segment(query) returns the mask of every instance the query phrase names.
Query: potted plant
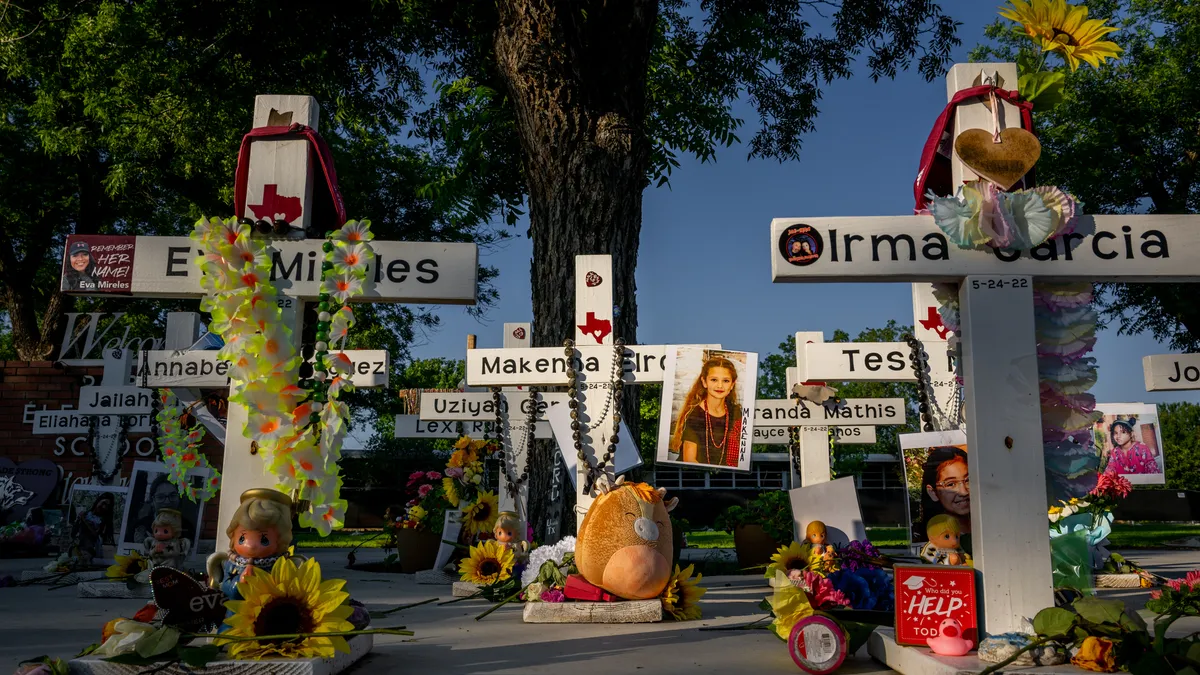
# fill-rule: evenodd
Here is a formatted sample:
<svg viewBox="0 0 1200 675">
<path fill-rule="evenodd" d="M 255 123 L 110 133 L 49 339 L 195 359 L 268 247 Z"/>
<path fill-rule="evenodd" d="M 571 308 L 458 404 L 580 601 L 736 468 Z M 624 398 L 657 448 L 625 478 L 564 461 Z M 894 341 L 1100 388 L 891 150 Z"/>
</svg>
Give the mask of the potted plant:
<svg viewBox="0 0 1200 675">
<path fill-rule="evenodd" d="M 736 505 L 728 507 L 715 521 L 716 528 L 733 533 L 739 568 L 743 569 L 765 565 L 778 548 L 791 542 L 793 535 L 793 519 L 787 492 L 773 490 L 761 493 L 755 498 L 740 506 Z"/>
<path fill-rule="evenodd" d="M 414 496 L 407 504 L 403 516 L 397 516 L 389 509 L 384 526 L 386 539 L 385 550 L 394 550 L 384 560 L 384 571 L 412 573 L 433 568 L 441 542 L 445 512 L 452 507 L 445 497 L 442 485 L 443 475 L 435 471 L 417 471 L 410 475 L 405 489 Z"/>
</svg>

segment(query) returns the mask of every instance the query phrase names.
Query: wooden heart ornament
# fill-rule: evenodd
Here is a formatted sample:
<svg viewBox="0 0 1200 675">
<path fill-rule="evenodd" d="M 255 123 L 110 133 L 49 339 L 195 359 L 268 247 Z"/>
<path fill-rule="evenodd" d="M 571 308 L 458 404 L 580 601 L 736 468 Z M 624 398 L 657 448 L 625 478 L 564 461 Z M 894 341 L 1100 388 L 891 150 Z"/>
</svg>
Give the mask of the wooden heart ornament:
<svg viewBox="0 0 1200 675">
<path fill-rule="evenodd" d="M 191 632 L 209 632 L 221 625 L 226 615 L 225 594 L 219 590 L 210 589 L 183 572 L 167 567 L 155 567 L 150 574 L 151 584 L 154 603 L 165 612 L 163 624 Z"/>
<path fill-rule="evenodd" d="M 1014 185 L 1033 168 L 1040 156 L 1040 143 L 1032 133 L 1020 128 L 1006 128 L 1000 134 L 1001 143 L 995 143 L 991 132 L 977 128 L 967 130 L 958 135 L 954 144 L 955 152 L 963 163 L 981 177 L 994 183 L 1006 191 Z"/>
</svg>

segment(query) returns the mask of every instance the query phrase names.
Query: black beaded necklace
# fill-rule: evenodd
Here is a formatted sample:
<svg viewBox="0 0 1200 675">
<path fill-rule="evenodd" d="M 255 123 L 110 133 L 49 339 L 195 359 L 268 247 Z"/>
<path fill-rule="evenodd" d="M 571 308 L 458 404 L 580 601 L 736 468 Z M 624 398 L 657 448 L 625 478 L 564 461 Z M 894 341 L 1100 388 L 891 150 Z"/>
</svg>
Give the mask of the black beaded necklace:
<svg viewBox="0 0 1200 675">
<path fill-rule="evenodd" d="M 930 400 L 929 393 L 932 388 L 926 354 L 923 349 L 922 344 L 915 336 L 909 334 L 904 336 L 905 342 L 910 346 L 910 363 L 917 380 L 918 409 L 922 423 L 922 429 L 926 432 L 934 431 L 932 420 L 932 408 L 937 404 Z"/>
<path fill-rule="evenodd" d="M 514 476 L 519 459 L 515 443 L 511 437 L 511 427 L 507 428 L 510 439 L 509 447 L 513 448 L 511 459 L 511 471 L 508 453 L 505 453 L 503 440 L 505 429 L 501 412 L 502 407 L 501 392 L 500 387 L 492 387 L 492 391 L 495 414 L 495 427 L 502 450 L 496 453 L 507 484 L 506 488 L 515 504 L 521 488 L 528 480 L 530 451 L 533 442 L 537 413 L 537 399 L 538 389 L 534 387 L 529 387 L 529 410 L 526 422 L 524 450 L 526 457 L 526 463 L 519 476 Z"/>
<path fill-rule="evenodd" d="M 97 428 L 100 423 L 100 415 L 88 416 L 88 441 L 92 463 L 93 475 L 100 484 L 107 484 L 119 473 L 121 461 L 126 455 L 125 443 L 127 430 L 129 425 L 129 417 L 122 415 L 118 416 L 119 426 L 116 432 L 116 439 L 113 448 L 105 459 L 109 459 L 114 453 L 116 457 L 111 471 L 104 471 L 103 466 L 96 443 L 98 435 Z"/>
<path fill-rule="evenodd" d="M 613 462 L 617 446 L 621 418 L 620 409 L 624 384 L 623 362 L 624 356 L 624 340 L 618 337 L 614 342 L 614 352 L 612 369 L 610 375 L 609 392 L 602 411 L 589 426 L 593 429 L 601 425 L 612 412 L 612 433 L 609 437 L 606 450 L 597 464 L 592 464 L 583 447 L 584 426 L 579 417 L 578 384 L 578 373 L 574 367 L 575 347 L 574 341 L 569 339 L 564 341 L 564 354 L 568 361 L 568 404 L 571 410 L 570 414 L 573 443 L 579 462 L 587 468 L 587 481 L 585 485 L 585 492 L 590 493 L 595 481 Z"/>
</svg>

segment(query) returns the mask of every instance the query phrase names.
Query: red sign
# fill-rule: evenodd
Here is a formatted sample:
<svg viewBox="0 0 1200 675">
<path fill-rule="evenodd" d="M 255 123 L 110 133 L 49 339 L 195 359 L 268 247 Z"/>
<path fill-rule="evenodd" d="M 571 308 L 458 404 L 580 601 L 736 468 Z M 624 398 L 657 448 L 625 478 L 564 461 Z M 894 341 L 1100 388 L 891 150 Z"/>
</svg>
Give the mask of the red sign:
<svg viewBox="0 0 1200 675">
<path fill-rule="evenodd" d="M 955 619 L 962 625 L 962 638 L 972 641 L 972 647 L 977 647 L 979 641 L 975 589 L 975 570 L 968 567 L 937 565 L 896 565 L 894 569 L 895 587 L 895 632 L 897 644 L 927 646 L 926 638 L 939 637 L 939 628 L 945 619 Z"/>
<path fill-rule="evenodd" d="M 60 289 L 64 292 L 90 295 L 101 294 L 131 294 L 135 246 L 135 236 L 93 235 L 69 235 L 64 248 L 64 263 Z"/>
</svg>

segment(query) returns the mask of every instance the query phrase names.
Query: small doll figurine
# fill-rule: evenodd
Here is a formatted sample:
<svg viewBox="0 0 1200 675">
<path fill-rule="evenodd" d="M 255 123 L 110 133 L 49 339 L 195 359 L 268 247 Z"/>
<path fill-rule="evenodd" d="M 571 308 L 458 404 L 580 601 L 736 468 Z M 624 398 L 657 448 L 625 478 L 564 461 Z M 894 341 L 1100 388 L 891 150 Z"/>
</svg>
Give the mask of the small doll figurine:
<svg viewBox="0 0 1200 675">
<path fill-rule="evenodd" d="M 827 562 L 832 562 L 835 556 L 835 548 L 831 545 L 827 545 L 827 529 L 825 524 L 821 521 L 817 520 L 809 523 L 806 528 L 806 541 L 812 545 L 812 557 L 816 558 L 819 556 L 822 561 Z"/>
<path fill-rule="evenodd" d="M 150 567 L 168 566 L 180 570 L 190 551 L 190 542 L 182 537 L 182 515 L 177 509 L 163 508 L 158 511 L 151 525 L 151 536 L 143 540 L 143 553 L 150 561 Z"/>
<path fill-rule="evenodd" d="M 494 539 L 499 543 L 512 551 L 517 562 L 522 563 L 527 559 L 529 546 L 521 532 L 521 523 L 517 514 L 510 511 L 500 512 L 493 530 Z"/>
<path fill-rule="evenodd" d="M 971 557 L 960 548 L 960 527 L 957 518 L 948 514 L 942 514 L 932 517 L 928 522 L 926 528 L 929 541 L 921 548 L 920 557 L 927 562 L 954 566 L 961 565 L 971 566 Z"/>
<path fill-rule="evenodd" d="M 230 545 L 228 552 L 216 552 L 207 559 L 207 567 L 210 587 L 221 589 L 229 600 L 241 600 L 238 584 L 257 567 L 269 572 L 276 561 L 285 555 L 292 540 L 291 522 L 292 512 L 292 500 L 287 494 L 271 489 L 257 488 L 245 491 L 241 496 L 240 503 L 227 529 Z"/>
</svg>

